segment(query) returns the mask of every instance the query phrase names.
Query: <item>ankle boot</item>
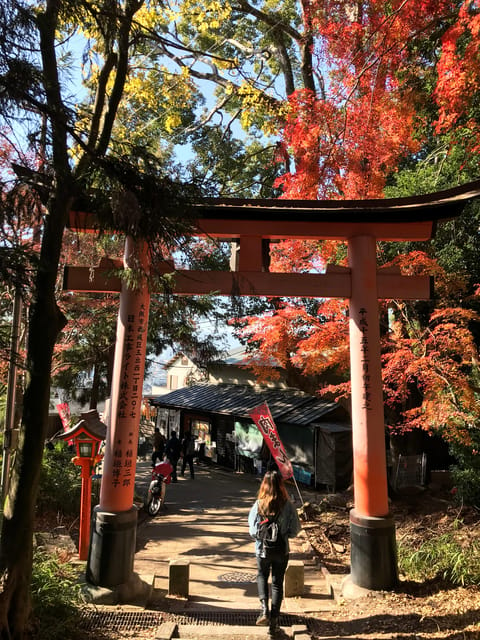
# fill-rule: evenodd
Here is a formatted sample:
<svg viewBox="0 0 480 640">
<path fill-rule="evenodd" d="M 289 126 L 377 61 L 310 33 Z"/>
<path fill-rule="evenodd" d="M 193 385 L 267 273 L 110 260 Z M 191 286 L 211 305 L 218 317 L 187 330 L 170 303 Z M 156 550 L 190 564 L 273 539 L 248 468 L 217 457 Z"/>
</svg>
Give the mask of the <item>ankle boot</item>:
<svg viewBox="0 0 480 640">
<path fill-rule="evenodd" d="M 259 602 L 261 602 L 261 611 L 256 621 L 256 625 L 259 626 L 267 626 L 269 623 L 268 600 L 264 599 L 263 599 Z"/>
<path fill-rule="evenodd" d="M 280 631 L 279 620 L 279 609 L 273 606 L 272 606 L 271 610 L 269 626 L 269 637 L 274 637 Z"/>
</svg>

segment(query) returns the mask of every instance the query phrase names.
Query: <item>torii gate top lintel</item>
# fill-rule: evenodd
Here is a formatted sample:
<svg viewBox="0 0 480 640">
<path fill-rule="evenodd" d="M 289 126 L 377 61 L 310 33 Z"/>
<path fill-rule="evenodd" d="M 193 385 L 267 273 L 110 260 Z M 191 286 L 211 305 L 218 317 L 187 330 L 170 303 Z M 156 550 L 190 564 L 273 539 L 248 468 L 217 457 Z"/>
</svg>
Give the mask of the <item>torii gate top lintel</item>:
<svg viewBox="0 0 480 640">
<path fill-rule="evenodd" d="M 238 253 L 232 251 L 231 272 L 175 271 L 175 292 L 181 294 L 205 294 L 213 291 L 228 296 L 234 291 L 239 295 L 294 296 L 309 297 L 351 297 L 351 274 L 330 271 L 326 274 L 270 273 L 266 258 L 264 241 L 287 239 L 336 239 L 350 242 L 357 237 L 369 237 L 374 240 L 427 241 L 433 237 L 437 222 L 458 216 L 469 201 L 480 196 L 480 180 L 450 190 L 419 196 L 395 199 L 310 201 L 271 199 L 208 199 L 193 205 L 196 233 L 237 243 Z M 397 297 L 405 299 L 425 299 L 431 296 L 431 280 L 426 276 L 402 277 L 382 271 L 378 273 L 378 297 Z M 81 291 L 120 291 L 120 282 L 109 274 L 113 266 L 101 265 L 92 272 L 89 268 L 68 266 L 65 270 L 65 289 Z M 70 227 L 84 232 L 96 230 L 94 216 L 73 210 L 70 219 Z M 175 267 L 156 265 L 160 272 L 171 272 Z"/>
<path fill-rule="evenodd" d="M 270 240 L 291 239 L 310 239 L 327 238 L 343 240 L 360 235 L 370 235 L 379 240 L 428 240 L 434 237 L 436 226 L 439 221 L 458 217 L 470 200 L 480 197 L 480 180 L 451 189 L 418 196 L 386 199 L 354 200 L 306 200 L 214 198 L 206 199 L 192 205 L 198 234 L 221 238 L 235 239 L 244 236 L 255 236 Z M 71 213 L 69 226 L 80 231 L 88 231 L 94 228 L 93 216 L 75 211 Z"/>
<path fill-rule="evenodd" d="M 386 199 L 352 200 L 294 200 L 272 199 L 209 199 L 194 206 L 201 214 L 198 218 L 198 228 L 208 235 L 220 237 L 229 235 L 233 238 L 244 235 L 258 235 L 270 239 L 282 239 L 331 238 L 343 240 L 359 235 L 370 235 L 379 240 L 429 240 L 434 236 L 437 223 L 442 220 L 456 218 L 470 200 L 480 196 L 480 180 L 447 190 L 416 196 Z"/>
</svg>

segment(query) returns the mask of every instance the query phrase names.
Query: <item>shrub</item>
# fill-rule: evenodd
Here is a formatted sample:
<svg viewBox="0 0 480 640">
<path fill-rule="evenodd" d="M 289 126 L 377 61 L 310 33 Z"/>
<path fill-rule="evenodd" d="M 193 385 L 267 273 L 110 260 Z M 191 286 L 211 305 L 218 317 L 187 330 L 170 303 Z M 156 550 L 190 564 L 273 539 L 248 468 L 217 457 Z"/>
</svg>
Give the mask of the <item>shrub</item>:
<svg viewBox="0 0 480 640">
<path fill-rule="evenodd" d="M 467 447 L 457 443 L 450 444 L 450 452 L 456 460 L 456 464 L 451 469 L 451 474 L 455 489 L 455 497 L 456 501 L 462 504 L 480 507 L 480 430 L 476 429 L 471 432 L 472 441 L 471 445 Z"/>
<path fill-rule="evenodd" d="M 84 601 L 75 567 L 67 562 L 61 562 L 56 555 L 37 550 L 34 554 L 32 577 L 32 600 L 37 629 L 35 636 L 39 640 L 59 640 L 85 638 L 85 634 L 79 627 L 79 617 Z"/>
<path fill-rule="evenodd" d="M 81 484 L 80 468 L 70 461 L 75 454 L 69 449 L 66 442 L 59 442 L 51 449 L 45 449 L 42 467 L 37 504 L 39 511 L 53 510 L 65 515 L 78 515 L 80 506 Z"/>
<path fill-rule="evenodd" d="M 456 501 L 462 504 L 480 507 L 480 470 L 475 468 L 465 469 L 461 469 L 457 467 L 452 467 L 451 474 L 455 490 L 454 494 Z"/>
<path fill-rule="evenodd" d="M 401 572 L 405 574 L 407 578 L 421 581 L 430 580 L 440 577 L 449 584 L 466 586 L 475 585 L 480 585 L 480 543 L 475 540 L 463 546 L 455 536 L 455 532 L 451 531 L 438 537 L 434 537 L 424 543 L 417 549 L 399 544 L 398 548 L 399 566 Z"/>
</svg>

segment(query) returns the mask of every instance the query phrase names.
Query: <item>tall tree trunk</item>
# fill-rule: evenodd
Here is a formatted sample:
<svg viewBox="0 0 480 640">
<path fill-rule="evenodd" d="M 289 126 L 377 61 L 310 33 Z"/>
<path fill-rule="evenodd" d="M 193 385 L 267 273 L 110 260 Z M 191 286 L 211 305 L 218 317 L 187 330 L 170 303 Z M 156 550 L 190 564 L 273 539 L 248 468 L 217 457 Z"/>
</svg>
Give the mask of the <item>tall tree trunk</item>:
<svg viewBox="0 0 480 640">
<path fill-rule="evenodd" d="M 5 501 L 0 542 L 0 639 L 5 640 L 23 640 L 27 635 L 31 618 L 31 582 L 35 507 L 48 422 L 51 367 L 54 346 L 59 333 L 65 324 L 65 319 L 57 306 L 55 292 L 63 235 L 73 192 L 67 149 L 66 119 L 62 101 L 56 61 L 55 38 L 59 7 L 58 0 L 47 0 L 44 13 L 38 13 L 37 20 L 40 36 L 44 86 L 51 109 L 51 135 L 53 166 L 56 185 L 51 195 L 46 216 L 38 267 L 35 279 L 28 331 L 26 368 L 28 377 L 24 400 L 18 447 L 14 457 L 9 490 Z"/>
<path fill-rule="evenodd" d="M 18 446 L 13 461 L 9 491 L 5 502 L 0 543 L 0 639 L 19 640 L 25 637 L 30 622 L 31 606 L 30 588 L 32 565 L 35 507 L 48 421 L 50 386 L 50 375 L 54 345 L 60 331 L 65 324 L 65 319 L 56 305 L 55 288 L 61 246 L 69 200 L 67 193 L 58 193 L 56 200 L 51 205 L 46 222 L 29 325 L 27 351 L 27 372 L 28 378 L 23 405 L 23 413 Z"/>
<path fill-rule="evenodd" d="M 0 541 L 0 640 L 23 640 L 29 636 L 29 625 L 31 621 L 31 583 L 35 508 L 45 440 L 47 433 L 51 369 L 54 346 L 59 333 L 66 322 L 56 303 L 56 284 L 64 230 L 74 196 L 81 187 L 81 170 L 88 170 L 93 151 L 86 155 L 85 161 L 72 170 L 69 155 L 68 123 L 70 115 L 63 102 L 57 60 L 56 36 L 60 12 L 67 10 L 67 4 L 60 0 L 44 0 L 34 12 L 39 35 L 42 73 L 38 75 L 43 84 L 45 115 L 48 122 L 50 167 L 53 186 L 49 194 L 40 254 L 33 290 L 28 332 L 26 368 L 28 378 L 24 397 L 22 422 L 20 427 L 19 444 L 13 460 L 10 486 L 4 507 Z M 142 6 L 142 0 L 126 0 L 124 14 L 120 9 L 118 15 L 112 16 L 113 23 L 119 20 L 118 42 L 119 50 L 117 68 L 99 141 L 101 155 L 106 152 L 128 69 L 128 54 L 133 14 Z M 42 104 L 35 102 L 33 111 L 42 110 Z"/>
</svg>

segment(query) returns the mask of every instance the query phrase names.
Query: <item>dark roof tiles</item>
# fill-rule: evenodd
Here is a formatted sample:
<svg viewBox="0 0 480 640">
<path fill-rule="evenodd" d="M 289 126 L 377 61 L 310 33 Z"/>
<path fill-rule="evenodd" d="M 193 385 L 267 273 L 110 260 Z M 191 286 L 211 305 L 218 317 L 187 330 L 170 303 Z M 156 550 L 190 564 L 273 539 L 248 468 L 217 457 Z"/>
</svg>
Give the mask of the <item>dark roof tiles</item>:
<svg viewBox="0 0 480 640">
<path fill-rule="evenodd" d="M 309 424 L 338 409 L 338 404 L 324 401 L 296 390 L 289 390 L 273 388 L 261 388 L 244 385 L 222 384 L 220 385 L 197 385 L 178 389 L 162 396 L 151 397 L 150 402 L 157 406 L 171 408 L 187 409 L 245 417 L 249 417 L 249 412 L 257 406 L 265 402 L 267 403 L 274 419 L 279 422 L 302 425 Z"/>
</svg>

